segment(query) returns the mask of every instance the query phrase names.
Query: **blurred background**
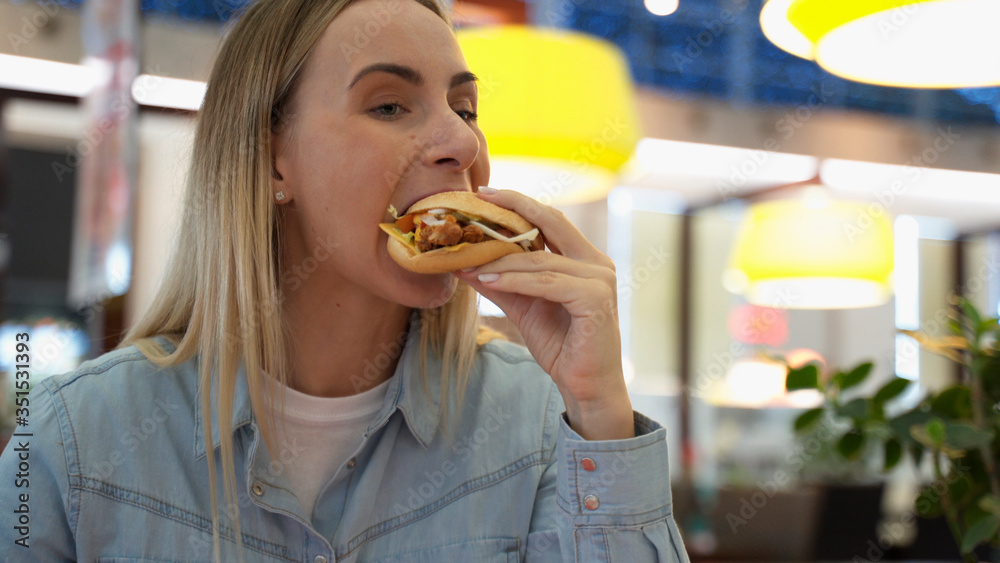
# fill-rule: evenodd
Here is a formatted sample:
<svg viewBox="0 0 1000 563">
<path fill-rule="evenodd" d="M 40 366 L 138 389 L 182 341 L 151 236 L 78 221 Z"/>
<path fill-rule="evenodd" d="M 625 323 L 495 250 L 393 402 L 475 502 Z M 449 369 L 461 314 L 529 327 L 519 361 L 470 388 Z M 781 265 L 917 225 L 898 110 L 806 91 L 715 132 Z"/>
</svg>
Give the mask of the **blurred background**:
<svg viewBox="0 0 1000 563">
<path fill-rule="evenodd" d="M 823 3 L 770 0 L 787 29 L 768 27 L 763 0 L 467 0 L 448 3 L 471 68 L 481 79 L 481 120 L 494 160 L 493 186 L 520 189 L 562 209 L 617 266 L 625 367 L 634 407 L 668 427 L 676 513 L 692 557 L 704 560 L 805 560 L 958 559 L 957 547 L 943 520 L 914 517 L 914 498 L 931 475 L 908 456 L 885 474 L 881 451 L 864 451 L 860 462 L 845 463 L 830 436 L 794 432 L 796 418 L 823 402 L 816 390 L 785 392 L 786 365 L 817 364 L 822 374 L 870 360 L 875 366 L 857 392 L 871 393 L 896 376 L 913 382 L 893 403 L 899 413 L 963 377 L 958 364 L 926 352 L 901 329 L 943 335 L 955 293 L 965 296 L 987 317 L 997 317 L 1000 300 L 1000 87 L 988 25 L 998 21 L 988 9 L 980 18 L 936 17 L 928 6 L 942 2 L 897 2 L 865 24 L 871 37 L 849 36 L 856 59 L 876 65 L 868 77 L 843 71 L 832 52 L 837 29 L 781 36 L 801 22 L 788 7 Z M 13 431 L 14 335 L 28 330 L 33 342 L 32 385 L 111 349 L 149 302 L 159 282 L 176 229 L 198 105 L 220 40 L 244 0 L 0 0 L 0 365 L 5 372 L 3 434 Z M 960 42 L 938 35 L 920 43 L 928 18 L 960 28 Z M 897 72 L 905 63 L 880 54 L 882 48 L 914 55 L 918 81 Z M 375 13 L 350 48 L 362 49 L 377 34 L 383 14 Z M 986 68 L 983 81 L 957 73 L 937 80 L 930 71 Z M 482 312 L 503 329 L 490 303 L 482 302 Z M 937 48 L 914 54 L 913 43 Z"/>
</svg>

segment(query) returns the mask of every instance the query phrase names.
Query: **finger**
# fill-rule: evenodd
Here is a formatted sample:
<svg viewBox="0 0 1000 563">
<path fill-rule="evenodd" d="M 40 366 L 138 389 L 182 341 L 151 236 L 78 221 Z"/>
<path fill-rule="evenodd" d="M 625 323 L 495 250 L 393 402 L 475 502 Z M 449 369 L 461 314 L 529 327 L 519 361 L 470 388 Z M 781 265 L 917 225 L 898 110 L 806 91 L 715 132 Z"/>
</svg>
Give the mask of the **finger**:
<svg viewBox="0 0 1000 563">
<path fill-rule="evenodd" d="M 483 297 L 491 301 L 503 312 L 505 316 L 516 324 L 520 321 L 519 315 L 523 314 L 529 308 L 521 302 L 528 300 L 535 300 L 534 297 L 525 296 L 492 289 L 485 284 L 474 279 L 465 282 Z M 562 305 L 549 303 L 548 306 L 562 308 Z"/>
<path fill-rule="evenodd" d="M 586 316 L 609 303 L 613 306 L 615 301 L 615 293 L 613 289 L 601 281 L 583 278 L 551 271 L 539 272 L 508 272 L 480 274 L 468 281 L 475 288 L 541 298 L 551 302 L 561 304 L 572 316 Z"/>
<path fill-rule="evenodd" d="M 572 258 L 596 260 L 601 254 L 567 218 L 564 213 L 513 190 L 497 190 L 491 193 L 487 190 L 480 189 L 478 193 L 479 197 L 494 204 L 513 210 L 540 229 L 548 246 L 555 252 Z"/>
<path fill-rule="evenodd" d="M 590 263 L 580 260 L 575 260 L 562 255 L 549 252 L 528 252 L 526 253 L 517 253 L 505 256 L 476 268 L 472 268 L 467 272 L 456 272 L 460 274 L 478 274 L 495 272 L 516 271 L 533 272 L 552 271 L 589 279 L 599 279 L 612 284 L 616 283 L 614 270 L 604 265 Z"/>
</svg>

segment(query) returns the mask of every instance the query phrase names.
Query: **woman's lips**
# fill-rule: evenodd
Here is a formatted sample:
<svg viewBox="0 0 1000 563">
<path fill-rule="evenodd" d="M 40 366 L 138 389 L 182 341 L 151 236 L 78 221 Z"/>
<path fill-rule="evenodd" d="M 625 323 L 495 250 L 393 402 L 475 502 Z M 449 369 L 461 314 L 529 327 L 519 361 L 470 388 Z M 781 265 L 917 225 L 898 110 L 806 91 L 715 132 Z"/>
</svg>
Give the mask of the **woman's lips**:
<svg viewBox="0 0 1000 563">
<path fill-rule="evenodd" d="M 440 193 L 455 191 L 473 192 L 467 185 L 462 187 L 454 188 L 448 188 L 431 191 L 420 195 L 406 202 L 404 206 L 395 206 L 398 214 L 402 215 L 415 203 L 427 197 Z"/>
</svg>

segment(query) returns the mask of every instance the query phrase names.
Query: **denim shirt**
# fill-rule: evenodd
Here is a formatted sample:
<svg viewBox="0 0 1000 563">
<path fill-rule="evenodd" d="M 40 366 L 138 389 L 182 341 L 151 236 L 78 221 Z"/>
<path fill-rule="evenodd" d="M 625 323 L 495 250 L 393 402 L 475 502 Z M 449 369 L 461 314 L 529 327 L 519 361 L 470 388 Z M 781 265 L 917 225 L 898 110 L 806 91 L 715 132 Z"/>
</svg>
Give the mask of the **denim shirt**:
<svg viewBox="0 0 1000 563">
<path fill-rule="evenodd" d="M 282 470 L 307 444 L 285 444 L 273 455 L 268 452 L 253 415 L 242 370 L 238 380 L 232 417 L 238 509 L 246 562 L 598 562 L 688 561 L 672 512 L 665 428 L 635 412 L 635 439 L 586 441 L 568 426 L 559 390 L 523 347 L 497 340 L 480 347 L 462 405 L 450 402 L 443 416 L 440 380 L 429 376 L 428 394 L 419 375 L 419 332 L 411 330 L 381 408 L 360 446 L 320 492 L 313 514 L 304 514 Z M 212 524 L 206 453 L 216 456 L 217 481 L 222 489 L 218 424 L 214 424 L 211 449 L 203 441 L 196 358 L 175 368 L 158 368 L 131 346 L 86 362 L 73 372 L 44 380 L 31 391 L 29 424 L 15 430 L 32 436 L 14 437 L 0 458 L 0 511 L 0 561 L 196 562 L 212 560 Z M 219 501 L 222 561 L 237 561 L 232 524 L 224 498 Z M 23 450 L 28 450 L 28 487 L 13 486 Z M 20 504 L 27 504 L 27 529 L 17 529 Z M 441 364 L 429 357 L 428 375 Z M 26 548 L 14 543 L 27 531 Z"/>
</svg>

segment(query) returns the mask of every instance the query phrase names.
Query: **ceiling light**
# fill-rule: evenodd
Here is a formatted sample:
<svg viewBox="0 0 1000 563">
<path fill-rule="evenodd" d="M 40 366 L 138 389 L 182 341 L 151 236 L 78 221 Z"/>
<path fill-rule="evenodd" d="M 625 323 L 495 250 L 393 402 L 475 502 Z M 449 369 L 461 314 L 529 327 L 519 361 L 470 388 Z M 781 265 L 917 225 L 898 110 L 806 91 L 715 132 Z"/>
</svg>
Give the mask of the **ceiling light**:
<svg viewBox="0 0 1000 563">
<path fill-rule="evenodd" d="M 828 309 L 868 307 L 884 304 L 892 295 L 892 278 L 894 265 L 893 224 L 887 213 L 870 214 L 867 204 L 843 201 L 830 201 L 819 207 L 812 195 L 785 200 L 771 201 L 751 205 L 738 235 L 723 283 L 727 290 L 741 294 L 753 305 L 790 309 Z"/>
<path fill-rule="evenodd" d="M 820 176 L 824 184 L 839 191 L 852 192 L 877 199 L 887 206 L 904 197 L 955 203 L 984 204 L 1000 204 L 1000 174 L 962 171 L 907 165 L 897 165 L 825 158 L 820 165 Z"/>
<path fill-rule="evenodd" d="M 28 57 L 0 54 L 0 88 L 28 92 L 83 98 L 87 96 L 97 83 L 101 82 L 102 74 L 112 72 L 105 61 L 95 58 L 85 59 L 84 64 L 73 64 Z M 131 90 L 133 98 L 139 105 L 196 111 L 200 106 L 207 86 L 205 82 L 144 74 L 138 76 L 133 82 Z"/>
<path fill-rule="evenodd" d="M 94 86 L 97 78 L 95 69 L 79 64 L 72 64 L 48 60 L 3 54 L 0 54 L 0 88 L 38 93 L 78 97 L 85 97 Z"/>
<path fill-rule="evenodd" d="M 847 79 L 879 85 L 919 88 L 968 88 L 1000 85 L 1000 34 L 996 33 L 996 22 L 1000 20 L 1000 3 L 995 0 L 770 0 L 761 11 L 760 22 L 765 35 L 780 48 L 795 55 L 816 61 L 827 71 Z"/>
<path fill-rule="evenodd" d="M 631 157 L 640 135 L 632 84 L 624 55 L 611 43 L 575 32 L 513 25 L 490 28 L 466 28 L 458 32 L 458 39 L 470 69 L 479 77 L 479 124 L 488 140 L 494 187 L 516 189 L 539 197 L 544 203 L 571 203 L 602 199 L 614 185 L 617 172 Z"/>
<path fill-rule="evenodd" d="M 734 188 L 750 183 L 768 185 L 797 182 L 815 177 L 818 161 L 817 157 L 753 149 L 648 138 L 639 141 L 635 154 L 635 159 L 641 173 L 654 173 L 681 176 L 701 177 L 709 175 L 727 180 Z"/>
<path fill-rule="evenodd" d="M 133 98 L 138 104 L 152 106 L 193 111 L 197 111 L 200 107 L 208 85 L 204 82 L 143 74 L 137 77 L 133 82 L 131 90 Z"/>
<path fill-rule="evenodd" d="M 679 8 L 679 0 L 645 0 L 644 4 L 648 11 L 654 15 L 659 16 L 665 16 L 673 13 Z"/>
</svg>

